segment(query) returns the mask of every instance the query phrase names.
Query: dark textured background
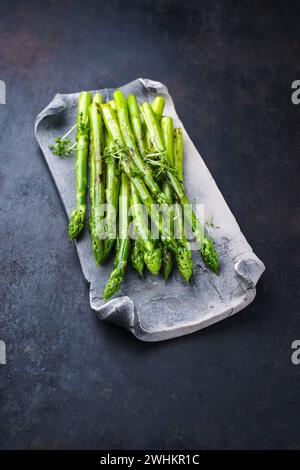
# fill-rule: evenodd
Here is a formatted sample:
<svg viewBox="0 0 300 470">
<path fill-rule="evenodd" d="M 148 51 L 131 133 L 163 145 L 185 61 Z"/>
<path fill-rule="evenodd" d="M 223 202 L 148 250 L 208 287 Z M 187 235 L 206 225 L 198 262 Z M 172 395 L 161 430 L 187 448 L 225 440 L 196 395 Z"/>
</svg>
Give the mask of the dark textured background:
<svg viewBox="0 0 300 470">
<path fill-rule="evenodd" d="M 300 448 L 300 368 L 291 364 L 291 342 L 300 337 L 299 296 L 299 234 L 300 230 L 299 189 L 300 108 L 291 104 L 291 81 L 300 79 L 299 2 L 275 1 L 101 1 L 2 1 L 0 5 L 0 78 L 7 84 L 7 104 L 0 107 L 0 260 L 0 306 L 1 314 L 0 337 L 7 343 L 7 365 L 0 367 L 0 448 Z M 68 239 L 66 218 L 57 193 L 34 137 L 33 126 L 35 117 L 57 92 L 65 93 L 122 84 L 140 76 L 165 82 L 175 98 L 177 110 L 250 243 L 268 268 L 258 286 L 257 297 L 253 304 L 240 314 L 194 335 L 163 343 L 143 344 L 121 329 L 98 321 L 89 308 L 88 290 L 83 280 L 74 246 Z"/>
</svg>

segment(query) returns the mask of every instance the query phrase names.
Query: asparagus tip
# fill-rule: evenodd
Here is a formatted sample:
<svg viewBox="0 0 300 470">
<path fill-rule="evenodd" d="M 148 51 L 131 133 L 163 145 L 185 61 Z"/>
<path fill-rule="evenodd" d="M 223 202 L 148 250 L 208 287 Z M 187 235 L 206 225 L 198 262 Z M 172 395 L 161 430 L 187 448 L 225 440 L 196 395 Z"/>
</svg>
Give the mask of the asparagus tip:
<svg viewBox="0 0 300 470">
<path fill-rule="evenodd" d="M 162 264 L 163 276 L 166 281 L 169 277 L 173 269 L 173 259 L 172 254 L 164 245 L 163 252 L 163 262 Z"/>
<path fill-rule="evenodd" d="M 71 240 L 77 239 L 82 231 L 84 227 L 84 224 L 86 212 L 86 207 L 84 206 L 80 206 L 73 211 L 70 218 L 69 227 L 69 235 Z"/>
<path fill-rule="evenodd" d="M 112 272 L 109 279 L 106 284 L 105 288 L 104 289 L 104 297 L 105 301 L 106 301 L 113 296 L 112 295 L 116 293 L 119 289 L 123 281 L 124 275 L 124 271 L 117 268 L 112 271 Z"/>
<path fill-rule="evenodd" d="M 160 246 L 157 247 L 150 251 L 146 251 L 144 255 L 144 260 L 147 267 L 150 272 L 154 275 L 158 275 L 160 271 L 162 264 L 162 250 Z"/>
<path fill-rule="evenodd" d="M 97 265 L 101 264 L 101 263 L 104 259 L 103 241 L 99 239 L 96 229 L 93 223 L 93 221 L 90 221 L 89 225 L 91 237 L 92 247 L 96 262 Z"/>
<path fill-rule="evenodd" d="M 188 282 L 193 273 L 193 268 L 192 251 L 189 249 L 183 248 L 177 253 L 176 257 L 178 268 L 180 272 L 184 279 Z"/>
<path fill-rule="evenodd" d="M 132 252 L 131 255 L 131 264 L 134 269 L 142 276 L 143 276 L 144 261 L 144 258 L 142 246 L 139 240 L 136 240 L 133 246 Z"/>
<path fill-rule="evenodd" d="M 205 237 L 202 244 L 201 253 L 203 260 L 208 267 L 216 274 L 218 275 L 219 273 L 219 262 L 218 255 L 211 241 L 211 240 L 206 237 Z"/>
</svg>

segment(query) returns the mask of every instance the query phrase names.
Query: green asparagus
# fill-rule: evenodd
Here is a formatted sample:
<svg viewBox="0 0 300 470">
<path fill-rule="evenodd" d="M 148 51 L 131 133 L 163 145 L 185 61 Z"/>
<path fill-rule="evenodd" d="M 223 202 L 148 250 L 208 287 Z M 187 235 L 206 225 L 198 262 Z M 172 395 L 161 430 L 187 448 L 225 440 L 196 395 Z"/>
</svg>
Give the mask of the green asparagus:
<svg viewBox="0 0 300 470">
<path fill-rule="evenodd" d="M 90 191 L 91 211 L 89 223 L 93 250 L 97 264 L 102 263 L 104 256 L 103 237 L 99 236 L 102 230 L 101 221 L 103 217 L 102 211 L 103 205 L 105 202 L 105 177 L 103 157 L 101 153 L 101 148 L 103 148 L 103 131 L 101 110 L 100 105 L 104 98 L 98 93 L 96 93 L 90 106 L 89 112 L 90 120 Z"/>
<path fill-rule="evenodd" d="M 144 157 L 147 151 L 145 140 L 145 136 L 143 126 L 141 121 L 141 117 L 139 107 L 135 95 L 129 95 L 127 99 L 127 103 L 131 125 L 137 145 L 142 157 Z M 139 236 L 133 241 L 133 245 L 131 253 L 131 264 L 134 269 L 142 276 L 144 267 L 144 251 L 143 244 Z"/>
<path fill-rule="evenodd" d="M 161 120 L 165 105 L 165 99 L 161 96 L 157 96 L 154 100 L 151 106 L 155 114 L 158 121 L 159 122 Z"/>
<path fill-rule="evenodd" d="M 147 220 L 143 211 L 139 197 L 137 191 L 133 182 L 131 182 L 131 208 L 135 226 L 139 236 L 143 244 L 144 261 L 148 269 L 152 274 L 157 275 L 161 269 L 162 261 L 162 253 L 160 244 L 152 240 L 149 232 Z"/>
<path fill-rule="evenodd" d="M 192 252 L 189 244 L 183 232 L 179 239 L 177 239 L 178 247 L 178 251 L 176 254 L 176 259 L 178 268 L 180 272 L 186 281 L 188 281 L 192 275 L 193 269 Z M 171 168 L 173 168 L 175 163 L 174 160 L 174 136 L 173 121 L 171 117 L 164 117 L 161 121 L 161 125 L 167 160 Z M 173 196 L 172 187 L 167 179 L 164 184 L 164 188 L 173 204 Z M 174 221 L 174 217 L 178 215 L 177 210 L 175 214 L 173 208 L 172 213 L 173 218 L 172 222 Z M 172 231 L 174 228 L 174 223 L 172 223 Z"/>
<path fill-rule="evenodd" d="M 192 228 L 196 242 L 205 263 L 217 274 L 219 270 L 219 262 L 217 253 L 210 239 L 205 234 L 202 226 L 200 222 L 197 218 L 193 210 L 187 210 L 186 214 L 188 221 Z M 165 147 L 161 130 L 153 111 L 151 107 L 148 103 L 143 103 L 141 108 L 150 137 L 155 150 L 161 155 L 165 155 Z M 181 184 L 174 171 L 169 165 L 166 169 L 166 174 L 176 195 L 182 206 L 190 206 L 190 202 L 183 189 Z"/>
<path fill-rule="evenodd" d="M 163 97 L 159 96 L 157 96 L 153 101 L 151 106 L 154 112 L 158 122 L 162 121 L 161 120 L 165 105 L 165 101 Z M 144 124 L 147 147 L 149 152 L 153 151 L 153 146 L 151 140 L 150 135 L 145 124 L 144 122 Z M 144 121 L 142 112 L 141 115 L 143 123 Z"/>
<path fill-rule="evenodd" d="M 133 239 L 133 244 L 131 252 L 131 264 L 134 269 L 142 276 L 145 262 L 144 264 L 144 252 L 143 243 L 139 235 L 134 241 Z"/>
<path fill-rule="evenodd" d="M 179 244 L 181 248 L 180 252 L 177 256 L 177 260 L 178 268 L 185 278 L 187 282 L 192 275 L 193 271 L 193 266 L 192 253 L 191 248 L 186 236 L 185 231 L 183 216 L 181 207 L 177 202 L 174 206 L 174 215 L 175 227 L 179 236 Z M 183 175 L 183 147 L 178 140 L 182 139 L 182 134 L 180 128 L 174 128 L 174 164 L 177 174 Z M 183 176 L 182 179 L 183 182 Z"/>
<path fill-rule="evenodd" d="M 173 119 L 163 115 L 166 100 L 158 95 L 151 104 L 145 103 L 139 106 L 135 95 L 130 95 L 126 100 L 121 90 L 116 90 L 112 99 L 104 104 L 101 93 L 95 93 L 92 101 L 90 92 L 81 92 L 79 96 L 76 123 L 64 136 L 56 138 L 54 145 L 49 146 L 54 155 L 62 157 L 70 155 L 76 150 L 76 205 L 71 214 L 69 226 L 70 239 L 77 239 L 84 229 L 87 210 L 88 172 L 88 155 L 90 171 L 90 211 L 89 226 L 93 251 L 97 264 L 101 264 L 116 245 L 114 267 L 104 289 L 104 300 L 108 300 L 121 288 L 129 258 L 133 268 L 142 276 L 145 265 L 151 274 L 158 275 L 161 269 L 165 280 L 171 275 L 175 258 L 181 274 L 187 282 L 193 274 L 193 264 L 191 247 L 185 231 L 184 221 L 187 220 L 192 229 L 194 238 L 206 265 L 219 274 L 219 259 L 213 244 L 196 215 L 184 190 L 183 177 L 183 137 L 181 128 L 173 128 Z M 69 134 L 76 129 L 76 142 L 72 142 Z M 131 224 L 135 229 L 135 237 L 131 244 Z M 149 215 L 151 224 L 151 230 L 156 229 L 156 233 L 150 232 Z"/>
<path fill-rule="evenodd" d="M 161 124 L 167 156 L 169 161 L 172 162 L 174 154 L 173 143 L 173 120 L 169 117 L 165 117 L 161 119 Z M 165 280 L 167 280 L 171 273 L 173 269 L 173 260 L 172 253 L 164 246 L 163 253 L 163 260 L 162 269 Z M 164 179 L 162 188 L 165 195 L 166 195 L 167 203 L 171 206 L 173 203 L 173 194 L 171 186 L 167 179 Z M 166 221 L 170 224 L 170 229 L 173 230 L 174 223 L 173 225 L 174 214 L 172 209 L 170 213 L 170 220 Z M 178 254 L 177 252 L 176 256 L 177 258 Z"/>
<path fill-rule="evenodd" d="M 116 150 L 116 155 L 120 160 L 122 168 L 134 184 L 140 199 L 147 209 L 149 215 L 162 238 L 163 243 L 176 254 L 178 246 L 175 239 L 171 235 L 166 238 L 163 237 L 162 223 L 159 211 L 154 203 L 154 201 L 144 182 L 143 178 L 132 159 L 130 154 L 124 145 L 124 143 L 116 116 L 110 106 L 103 105 L 102 110 L 104 122 L 107 129 L 114 142 Z"/>
<path fill-rule="evenodd" d="M 165 280 L 168 279 L 173 269 L 173 256 L 172 251 L 168 249 L 166 245 L 163 245 L 162 250 L 163 250 L 162 273 Z M 165 101 L 163 97 L 157 96 L 152 103 L 152 108 L 159 123 L 161 120 L 162 116 L 165 105 Z M 170 188 L 164 182 L 162 189 L 166 197 L 167 204 L 172 205 L 173 203 L 173 197 L 172 192 L 169 191 Z M 150 136 L 146 128 L 145 135 L 146 133 L 146 140 L 149 154 L 153 149 L 151 141 Z M 168 214 L 170 220 L 172 220 L 172 212 L 169 211 Z M 170 228 L 172 229 L 172 225 Z"/>
<path fill-rule="evenodd" d="M 141 117 L 137 101 L 135 95 L 128 95 L 127 102 L 131 125 L 138 148 L 143 158 L 146 153 L 147 149 L 145 141 L 145 136 L 143 127 L 141 121 Z M 143 274 L 144 262 L 144 255 L 143 244 L 139 236 L 133 241 L 133 245 L 131 253 L 131 264 L 134 269 L 138 271 L 141 276 Z"/>
<path fill-rule="evenodd" d="M 117 251 L 114 264 L 114 268 L 104 289 L 104 299 L 107 300 L 119 290 L 124 278 L 128 260 L 130 248 L 129 227 L 129 211 L 130 189 L 128 177 L 123 171 L 121 177 L 121 181 L 119 203 L 119 234 L 117 246 Z"/>
<path fill-rule="evenodd" d="M 180 128 L 174 128 L 174 164 L 175 168 L 177 171 L 177 176 L 180 182 L 183 183 L 183 144 L 182 129 Z"/>
<path fill-rule="evenodd" d="M 135 95 L 130 95 L 127 99 L 128 108 L 130 119 L 131 125 L 138 147 L 140 153 L 143 158 L 147 151 L 147 149 L 144 131 L 142 126 L 141 117 L 137 101 Z"/>
<path fill-rule="evenodd" d="M 118 116 L 120 128 L 124 143 L 131 155 L 133 161 L 143 176 L 144 180 L 150 191 L 160 205 L 163 205 L 163 210 L 167 218 L 170 217 L 166 198 L 154 178 L 152 170 L 143 160 L 138 150 L 135 142 L 134 135 L 131 129 L 129 119 L 127 105 L 123 93 L 118 89 L 114 94 L 114 98 Z M 170 231 L 163 230 L 161 236 L 163 242 L 169 243 L 172 237 Z M 160 99 L 156 101 L 158 110 L 158 112 L 162 112 L 164 101 L 161 97 Z M 162 220 L 162 215 L 157 213 L 157 210 L 154 216 L 155 216 Z M 158 225 L 163 223 L 161 222 L 157 222 Z M 172 146 L 173 144 L 173 134 L 172 136 Z M 177 251 L 177 247 L 175 247 L 175 251 Z"/>
<path fill-rule="evenodd" d="M 105 232 L 104 247 L 104 259 L 108 256 L 114 246 L 116 239 L 117 216 L 118 210 L 119 184 L 119 176 L 118 161 L 114 157 L 114 144 L 111 137 L 108 133 L 106 137 L 105 160 L 106 164 L 106 178 L 105 197 L 107 210 L 106 211 L 106 218 L 104 228 Z"/>
<path fill-rule="evenodd" d="M 150 191 L 157 201 L 161 203 L 165 201 L 164 196 L 159 186 L 155 180 L 153 173 L 151 169 L 144 161 L 140 154 L 136 144 L 134 135 L 131 128 L 129 120 L 128 110 L 125 98 L 123 94 L 119 89 L 114 94 L 114 98 L 116 106 L 119 124 L 124 143 L 131 155 L 132 159 L 140 173 L 142 174 L 145 182 Z"/>
<path fill-rule="evenodd" d="M 141 121 L 141 117 L 139 109 L 135 95 L 130 95 L 127 100 L 130 119 L 132 129 L 140 152 L 142 156 L 145 156 L 148 150 L 146 145 L 144 132 Z M 131 257 L 133 267 L 140 272 L 142 263 L 143 255 L 140 249 L 141 245 L 139 238 L 134 243 Z M 167 279 L 171 273 L 173 264 L 172 259 L 172 254 L 165 245 L 163 249 L 163 262 L 162 266 L 163 274 L 164 278 Z M 157 112 L 162 113 L 164 105 L 164 100 L 157 97 L 153 105 L 157 107 Z M 167 198 L 167 193 L 163 190 L 163 191 Z M 172 203 L 172 201 L 168 201 L 168 203 Z"/>
<path fill-rule="evenodd" d="M 87 177 L 88 171 L 88 158 L 89 136 L 89 108 L 91 101 L 91 97 L 89 92 L 82 92 L 79 97 L 78 103 L 77 124 L 76 147 L 76 207 L 71 214 L 69 225 L 69 235 L 72 240 L 78 238 L 82 231 L 83 230 L 86 216 L 87 206 L 86 200 L 88 181 Z"/>
</svg>

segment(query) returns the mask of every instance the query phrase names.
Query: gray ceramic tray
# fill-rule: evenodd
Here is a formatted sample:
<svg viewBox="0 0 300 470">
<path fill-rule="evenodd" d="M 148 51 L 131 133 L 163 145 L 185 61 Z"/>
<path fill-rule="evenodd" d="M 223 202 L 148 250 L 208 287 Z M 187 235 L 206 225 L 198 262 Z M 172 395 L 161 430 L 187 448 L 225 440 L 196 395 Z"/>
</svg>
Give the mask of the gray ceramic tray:
<svg viewBox="0 0 300 470">
<path fill-rule="evenodd" d="M 128 329 L 138 338 L 145 341 L 158 341 L 184 335 L 199 330 L 236 313 L 252 302 L 256 293 L 255 286 L 264 270 L 264 265 L 253 252 L 245 238 L 204 162 L 186 132 L 176 113 L 172 99 L 166 87 L 161 83 L 146 79 L 138 79 L 121 87 L 125 94 L 135 93 L 139 101 L 152 101 L 157 94 L 164 96 L 166 102 L 165 113 L 173 117 L 174 125 L 183 127 L 185 165 L 184 170 L 187 191 L 190 198 L 204 204 L 206 217 L 210 218 L 213 213 L 214 227 L 207 227 L 214 240 L 220 259 L 220 275 L 217 276 L 205 268 L 198 252 L 194 252 L 195 271 L 191 280 L 187 285 L 176 271 L 166 283 L 161 276 L 157 277 L 146 274 L 144 281 L 129 267 L 123 286 L 117 296 L 105 304 L 103 298 L 103 288 L 112 269 L 112 260 L 99 268 L 95 264 L 87 229 L 76 245 L 83 273 L 90 287 L 90 305 L 101 320 L 111 321 Z M 60 159 L 52 155 L 48 148 L 57 135 L 61 135 L 75 122 L 78 93 L 73 94 L 57 94 L 50 103 L 37 117 L 35 125 L 36 137 L 55 182 L 68 217 L 73 209 L 75 197 L 75 158 Z M 102 89 L 101 92 L 106 99 L 112 99 L 113 89 Z"/>
</svg>

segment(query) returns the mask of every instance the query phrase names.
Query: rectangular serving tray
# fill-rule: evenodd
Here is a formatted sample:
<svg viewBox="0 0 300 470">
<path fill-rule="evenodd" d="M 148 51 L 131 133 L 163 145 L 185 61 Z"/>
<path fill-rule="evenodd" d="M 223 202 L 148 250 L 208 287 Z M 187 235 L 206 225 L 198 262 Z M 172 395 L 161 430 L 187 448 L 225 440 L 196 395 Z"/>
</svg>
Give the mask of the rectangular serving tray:
<svg viewBox="0 0 300 470">
<path fill-rule="evenodd" d="M 184 143 L 184 176 L 189 199 L 203 204 L 206 218 L 213 214 L 214 226 L 206 227 L 214 240 L 215 246 L 220 258 L 220 276 L 215 275 L 205 267 L 198 251 L 193 252 L 195 266 L 194 273 L 189 283 L 185 282 L 176 269 L 167 282 L 161 276 L 155 277 L 146 272 L 143 280 L 129 267 L 122 287 L 115 297 L 105 303 L 103 297 L 103 289 L 113 266 L 113 260 L 96 267 L 87 226 L 82 237 L 75 243 L 84 276 L 90 287 L 90 305 L 100 319 L 113 322 L 131 331 L 134 336 L 144 341 L 159 341 L 184 335 L 194 332 L 237 313 L 253 301 L 256 293 L 255 285 L 266 267 L 255 254 L 245 238 L 204 162 L 189 137 L 176 113 L 173 101 L 165 85 L 159 82 L 141 78 L 120 87 L 126 96 L 134 92 L 140 103 L 144 101 L 152 102 L 156 95 L 162 95 L 166 100 L 165 113 L 173 118 L 175 127 L 182 127 Z M 60 159 L 54 156 L 48 148 L 57 135 L 62 135 L 76 120 L 78 92 L 72 94 L 57 94 L 45 109 L 37 116 L 35 124 L 35 135 L 56 185 L 68 217 L 74 207 L 75 197 L 75 158 Z M 111 99 L 115 89 L 100 89 L 106 101 Z"/>
</svg>

